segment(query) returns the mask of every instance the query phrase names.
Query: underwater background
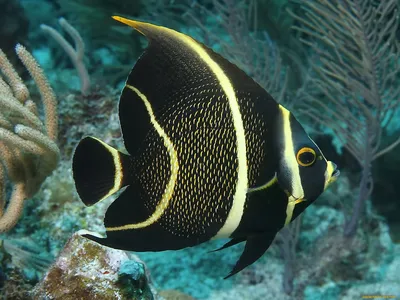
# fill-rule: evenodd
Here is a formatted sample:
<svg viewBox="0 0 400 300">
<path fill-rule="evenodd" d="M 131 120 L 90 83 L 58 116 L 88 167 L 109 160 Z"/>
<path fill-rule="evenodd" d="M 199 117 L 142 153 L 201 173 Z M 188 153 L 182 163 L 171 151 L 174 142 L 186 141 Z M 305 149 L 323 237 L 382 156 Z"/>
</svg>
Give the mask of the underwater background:
<svg viewBox="0 0 400 300">
<path fill-rule="evenodd" d="M 0 157 L 0 295 L 2 299 L 324 299 L 400 298 L 400 129 L 399 0 L 141 0 L 0 0 Z M 75 146 L 84 135 L 96 136 L 119 149 L 123 149 L 118 116 L 118 99 L 128 74 L 147 45 L 146 40 L 130 28 L 112 20 L 111 15 L 119 15 L 176 29 L 201 41 L 240 67 L 297 117 L 328 159 L 338 164 L 342 175 L 296 221 L 282 230 L 262 258 L 235 276 L 224 280 L 244 248 L 242 244 L 221 251 L 209 253 L 227 241 L 213 241 L 182 250 L 153 253 L 128 253 L 99 246 L 75 234 L 80 229 L 103 232 L 103 213 L 115 197 L 92 207 L 85 207 L 76 193 L 71 171 L 71 159 Z M 28 128 L 37 128 L 37 135 Z"/>
</svg>

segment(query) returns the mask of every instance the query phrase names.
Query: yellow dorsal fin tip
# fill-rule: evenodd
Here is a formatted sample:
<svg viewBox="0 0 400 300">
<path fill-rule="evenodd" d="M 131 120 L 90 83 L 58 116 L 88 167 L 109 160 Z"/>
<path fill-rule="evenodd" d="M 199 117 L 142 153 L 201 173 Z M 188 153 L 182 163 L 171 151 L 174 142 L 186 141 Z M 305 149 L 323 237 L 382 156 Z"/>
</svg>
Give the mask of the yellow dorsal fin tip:
<svg viewBox="0 0 400 300">
<path fill-rule="evenodd" d="M 144 34 L 144 29 L 150 30 L 148 29 L 158 30 L 163 27 L 152 24 L 140 21 L 128 19 L 120 16 L 112 16 L 112 18 L 116 20 L 133 28 L 140 33 L 146 36 L 145 32 Z"/>
<path fill-rule="evenodd" d="M 131 27 L 137 28 L 136 27 L 142 22 L 140 22 L 133 20 L 129 19 L 119 16 L 112 16 L 113 19 L 125 24 Z"/>
</svg>

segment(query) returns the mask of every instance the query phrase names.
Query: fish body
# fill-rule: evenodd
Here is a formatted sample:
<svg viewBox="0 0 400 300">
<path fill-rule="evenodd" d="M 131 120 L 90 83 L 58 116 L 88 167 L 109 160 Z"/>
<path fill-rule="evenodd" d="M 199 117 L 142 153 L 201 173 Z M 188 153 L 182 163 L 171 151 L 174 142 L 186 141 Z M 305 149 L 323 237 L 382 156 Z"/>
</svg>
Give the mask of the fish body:
<svg viewBox="0 0 400 300">
<path fill-rule="evenodd" d="M 128 77 L 119 101 L 119 116 L 126 154 L 93 137 L 81 139 L 73 155 L 73 174 L 78 195 L 86 205 L 92 205 L 125 188 L 107 210 L 104 221 L 107 237 L 88 234 L 84 236 L 107 246 L 132 251 L 152 251 L 175 250 L 193 246 L 216 238 L 232 238 L 222 249 L 246 241 L 245 251 L 228 277 L 256 261 L 268 248 L 279 230 L 292 221 L 326 189 L 339 173 L 334 163 L 326 160 L 317 145 L 313 142 L 293 115 L 239 68 L 191 37 L 164 27 L 118 17 L 113 17 L 144 34 L 149 41 L 149 46 L 136 63 Z"/>
</svg>

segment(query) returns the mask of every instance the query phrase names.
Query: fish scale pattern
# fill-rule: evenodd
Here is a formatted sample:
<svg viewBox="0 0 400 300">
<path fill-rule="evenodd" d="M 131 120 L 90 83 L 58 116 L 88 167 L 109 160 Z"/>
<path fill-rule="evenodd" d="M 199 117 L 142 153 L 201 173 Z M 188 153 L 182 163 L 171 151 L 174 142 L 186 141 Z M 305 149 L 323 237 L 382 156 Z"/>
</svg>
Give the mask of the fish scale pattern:
<svg viewBox="0 0 400 300">
<path fill-rule="evenodd" d="M 262 116 L 258 111 L 256 107 L 257 103 L 264 101 L 260 97 L 251 94 L 245 91 L 235 91 L 242 114 L 242 118 L 246 137 L 247 161 L 248 169 L 248 184 L 250 188 L 253 188 L 260 184 L 264 184 L 259 182 L 260 177 L 262 173 L 262 167 L 268 154 L 267 151 L 268 147 L 267 142 L 265 137 L 267 133 L 267 126 L 265 120 L 265 116 Z"/>
<path fill-rule="evenodd" d="M 178 92 L 179 98 L 163 111 L 158 112 L 158 121 L 172 141 L 177 152 L 179 168 L 178 176 L 172 196 L 166 209 L 159 221 L 162 227 L 175 235 L 189 238 L 195 236 L 213 236 L 223 225 L 230 211 L 235 193 L 238 174 L 237 141 L 228 100 L 222 90 L 212 78 L 205 78 L 201 81 L 184 87 Z M 139 178 L 142 189 L 142 198 L 150 214 L 155 211 L 170 179 L 171 170 L 170 159 L 162 140 L 155 130 L 151 130 L 143 144 L 148 146 L 141 150 L 138 162 L 141 167 Z M 249 185 L 254 185 L 259 174 L 263 159 L 264 151 L 264 143 L 262 137 L 266 127 L 261 117 L 256 111 L 254 104 L 249 95 L 238 93 L 246 135 L 246 141 Z M 176 97 L 175 93 L 167 96 Z"/>
</svg>

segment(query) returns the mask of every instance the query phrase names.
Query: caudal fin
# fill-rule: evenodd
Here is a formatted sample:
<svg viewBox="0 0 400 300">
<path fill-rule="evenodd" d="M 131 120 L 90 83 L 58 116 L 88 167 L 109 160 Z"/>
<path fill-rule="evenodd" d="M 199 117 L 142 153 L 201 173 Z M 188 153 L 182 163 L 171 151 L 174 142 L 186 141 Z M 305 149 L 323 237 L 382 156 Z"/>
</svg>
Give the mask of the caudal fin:
<svg viewBox="0 0 400 300">
<path fill-rule="evenodd" d="M 130 169 L 131 165 L 131 161 L 130 156 L 126 155 L 96 138 L 92 137 L 86 137 L 80 141 L 74 152 L 72 168 L 76 189 L 81 199 L 86 206 L 90 206 L 102 200 L 116 192 L 129 183 L 129 178 L 132 173 Z"/>
</svg>

